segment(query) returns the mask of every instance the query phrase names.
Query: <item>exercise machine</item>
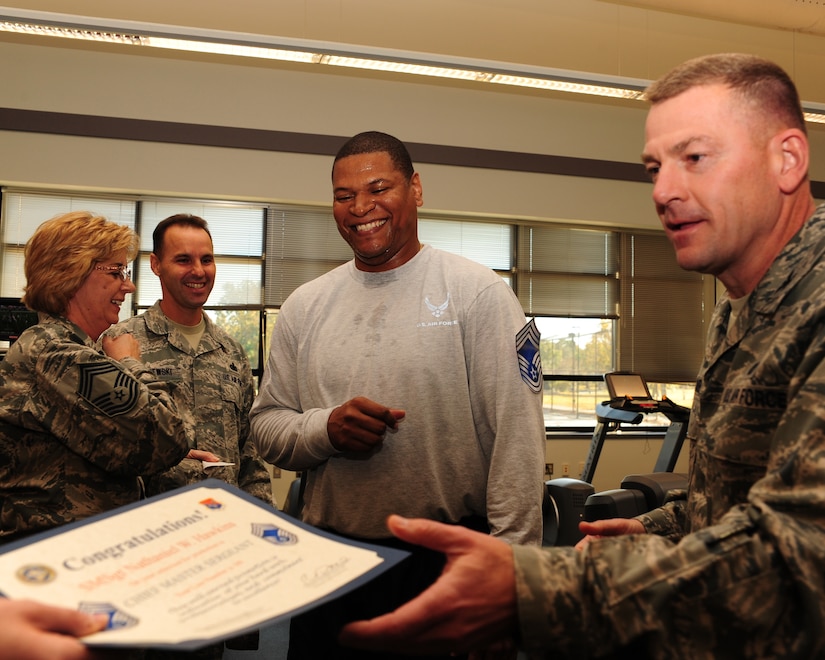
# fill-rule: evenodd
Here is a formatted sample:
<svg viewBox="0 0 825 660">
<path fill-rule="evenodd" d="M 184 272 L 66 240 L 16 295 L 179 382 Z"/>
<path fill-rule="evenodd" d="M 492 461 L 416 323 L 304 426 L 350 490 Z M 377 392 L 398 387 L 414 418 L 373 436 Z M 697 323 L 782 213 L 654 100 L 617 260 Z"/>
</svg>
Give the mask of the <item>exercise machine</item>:
<svg viewBox="0 0 825 660">
<path fill-rule="evenodd" d="M 651 396 L 646 382 L 639 373 L 619 371 L 605 374 L 604 379 L 611 398 L 596 405 L 597 421 L 586 460 L 579 478 L 558 478 L 545 481 L 544 522 L 543 546 L 573 545 L 583 537 L 578 528 L 579 522 L 618 517 L 630 518 L 660 506 L 673 491 L 687 489 L 687 475 L 673 472 L 685 438 L 690 410 L 675 403 L 666 397 L 657 400 Z M 618 488 L 597 493 L 591 485 L 607 434 L 620 428 L 623 424 L 638 425 L 648 414 L 662 413 L 670 422 L 652 473 L 633 474 L 625 477 Z"/>
</svg>

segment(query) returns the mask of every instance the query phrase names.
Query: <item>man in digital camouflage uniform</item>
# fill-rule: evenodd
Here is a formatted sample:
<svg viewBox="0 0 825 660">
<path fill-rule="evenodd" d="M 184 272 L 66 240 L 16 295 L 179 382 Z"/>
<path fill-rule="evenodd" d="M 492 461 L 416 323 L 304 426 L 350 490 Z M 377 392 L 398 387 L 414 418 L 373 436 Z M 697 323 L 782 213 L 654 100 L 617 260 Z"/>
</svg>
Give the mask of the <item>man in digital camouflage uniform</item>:
<svg viewBox="0 0 825 660">
<path fill-rule="evenodd" d="M 187 214 L 178 214 L 160 221 L 153 234 L 152 270 L 160 279 L 163 297 L 144 313 L 119 324 L 112 332 L 116 334 L 126 331 L 132 334 L 140 344 L 143 361 L 159 379 L 174 384 L 173 391 L 178 407 L 192 412 L 196 421 L 195 448 L 214 454 L 219 461 L 232 465 L 205 468 L 200 460 L 186 459 L 169 471 L 145 479 L 147 495 L 155 495 L 208 478 L 216 478 L 232 484 L 269 504 L 274 504 L 269 472 L 249 439 L 249 411 L 254 398 L 254 386 L 248 359 L 241 345 L 208 318 L 203 309 L 214 284 L 216 270 L 211 235 L 203 218 Z M 222 644 L 211 646 L 195 655 L 190 653 L 180 657 L 222 658 L 223 648 Z M 226 644 L 234 648 L 257 647 L 257 642 L 248 637 L 246 641 L 234 640 Z M 151 651 L 149 658 L 179 657 L 173 654 Z"/>
<path fill-rule="evenodd" d="M 369 648 L 479 649 L 516 634 L 525 650 L 554 657 L 711 658 L 825 658 L 825 205 L 815 209 L 808 176 L 809 144 L 797 92 L 786 73 L 770 62 L 752 56 L 727 54 L 690 60 L 650 87 L 644 163 L 652 178 L 654 203 L 681 267 L 715 275 L 728 290 L 717 305 L 698 377 L 689 431 L 690 473 L 687 497 L 638 518 L 581 525 L 588 537 L 576 548 L 512 548 L 493 539 L 428 521 L 390 518 L 391 529 L 401 538 L 449 553 L 451 564 L 435 587 L 391 615 L 346 626 L 342 642 Z"/>
</svg>

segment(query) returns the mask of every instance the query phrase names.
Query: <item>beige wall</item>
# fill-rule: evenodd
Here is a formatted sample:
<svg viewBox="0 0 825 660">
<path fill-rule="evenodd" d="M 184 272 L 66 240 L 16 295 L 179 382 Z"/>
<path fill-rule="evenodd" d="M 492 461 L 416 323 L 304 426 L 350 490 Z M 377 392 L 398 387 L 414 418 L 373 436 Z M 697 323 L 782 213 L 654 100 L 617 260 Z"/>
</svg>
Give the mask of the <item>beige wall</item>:
<svg viewBox="0 0 825 660">
<path fill-rule="evenodd" d="M 507 62 L 653 80 L 681 61 L 704 53 L 734 51 L 757 53 L 778 62 L 795 76 L 804 100 L 825 103 L 821 72 L 825 69 L 825 42 L 820 19 L 817 34 L 809 34 L 813 14 L 823 17 L 821 3 L 812 0 L 773 2 L 774 21 L 770 16 L 771 0 L 678 1 L 672 0 L 454 0 L 417 0 L 413 2 L 379 2 L 372 0 L 176 0 L 5 0 L 4 5 L 31 10 L 216 30 L 428 53 L 490 61 Z M 717 20 L 726 14 L 740 20 L 728 21 Z"/>
<path fill-rule="evenodd" d="M 393 133 L 406 141 L 637 163 L 643 142 L 644 105 L 613 101 L 582 101 L 579 97 L 426 84 L 412 77 L 402 81 L 372 76 L 308 73 L 216 58 L 211 61 L 137 54 L 123 49 L 66 45 L 46 38 L 35 44 L 10 37 L 0 38 L 0 61 L 7 62 L 0 91 L 0 107 L 342 136 L 373 128 Z M 329 204 L 329 157 L 246 150 L 0 131 L 0 184 L 69 187 L 220 198 Z M 658 229 L 647 184 L 465 167 L 451 167 L 421 163 L 426 208 L 432 210 Z M 825 128 L 811 126 L 813 179 L 825 180 Z"/>
<path fill-rule="evenodd" d="M 610 436 L 605 440 L 592 483 L 597 492 L 619 487 L 622 479 L 629 474 L 642 474 L 652 472 L 662 445 L 662 439 L 619 438 Z M 552 478 L 563 477 L 563 464 L 568 463 L 570 470 L 569 477 L 578 478 L 581 472 L 582 463 L 586 461 L 590 447 L 590 438 L 551 438 L 546 445 L 547 463 L 553 463 L 554 472 Z M 685 442 L 673 472 L 687 473 L 688 468 L 688 448 Z"/>
<path fill-rule="evenodd" d="M 343 136 L 370 129 L 385 130 L 409 141 L 633 162 L 638 161 L 644 109 L 523 95 L 332 75 L 306 75 L 263 68 L 0 42 L 0 61 L 15 62 L 0 88 L 0 106 L 72 113 Z M 330 203 L 329 157 L 259 151 L 5 132 L 0 134 L 0 182 L 6 184 L 60 186 L 209 197 Z M 605 224 L 656 228 L 646 184 L 421 164 L 427 209 L 547 219 L 578 220 Z"/>
</svg>

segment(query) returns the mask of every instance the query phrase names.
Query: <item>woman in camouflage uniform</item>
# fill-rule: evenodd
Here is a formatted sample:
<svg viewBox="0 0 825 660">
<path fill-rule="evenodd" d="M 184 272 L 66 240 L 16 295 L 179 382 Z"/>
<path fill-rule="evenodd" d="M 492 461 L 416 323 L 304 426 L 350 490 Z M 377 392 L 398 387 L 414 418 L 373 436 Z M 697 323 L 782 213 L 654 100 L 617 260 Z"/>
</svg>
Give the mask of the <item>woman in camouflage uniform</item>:
<svg viewBox="0 0 825 660">
<path fill-rule="evenodd" d="M 72 212 L 46 221 L 35 232 L 25 247 L 26 284 L 23 302 L 39 314 L 39 322 L 22 333 L 0 365 L 0 543 L 51 528 L 136 501 L 140 496 L 138 475 L 159 473 L 178 463 L 189 451 L 193 430 L 165 388 L 141 362 L 137 342 L 129 335 L 104 339 L 100 351 L 95 344 L 102 332 L 118 320 L 120 305 L 135 289 L 125 265 L 136 256 L 139 240 L 133 230 L 87 212 Z"/>
</svg>

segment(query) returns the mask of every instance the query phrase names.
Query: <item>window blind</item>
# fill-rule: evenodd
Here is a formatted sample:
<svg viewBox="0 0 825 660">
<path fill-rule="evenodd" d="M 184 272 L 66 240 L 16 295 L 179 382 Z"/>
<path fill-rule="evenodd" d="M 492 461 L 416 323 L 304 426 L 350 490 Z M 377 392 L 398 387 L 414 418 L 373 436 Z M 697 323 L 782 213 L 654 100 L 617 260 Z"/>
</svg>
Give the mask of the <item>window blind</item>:
<svg viewBox="0 0 825 660">
<path fill-rule="evenodd" d="M 136 201 L 129 199 L 96 197 L 91 195 L 73 194 L 54 194 L 25 191 L 5 190 L 2 197 L 2 277 L 0 281 L 0 297 L 21 298 L 25 281 L 23 266 L 25 245 L 39 225 L 57 215 L 75 211 L 87 211 L 103 216 L 116 223 L 126 225 L 134 229 Z M 128 309 L 128 300 L 124 308 Z"/>
<path fill-rule="evenodd" d="M 700 274 L 683 270 L 676 261 L 674 250 L 667 238 L 661 234 L 625 233 L 622 238 L 621 261 L 621 315 L 619 324 L 618 369 L 640 372 L 650 381 L 673 382 L 693 382 L 701 365 L 705 339 L 704 311 L 705 307 L 704 277 Z"/>
<path fill-rule="evenodd" d="M 616 368 L 642 372 L 651 382 L 693 381 L 700 365 L 704 343 L 706 310 L 713 304 L 712 288 L 701 275 L 684 271 L 677 265 L 672 247 L 662 234 L 503 221 L 445 218 L 421 214 L 418 237 L 427 244 L 468 257 L 497 271 L 514 287 L 527 315 L 587 319 L 617 319 Z M 2 262 L 0 296 L 20 298 L 23 287 L 23 246 L 39 224 L 55 215 L 73 210 L 89 210 L 136 229 L 141 237 L 141 253 L 133 267 L 139 308 L 148 307 L 161 296 L 159 283 L 149 267 L 152 231 L 161 219 L 182 211 L 205 217 L 213 234 L 218 274 L 209 305 L 227 309 L 278 308 L 295 288 L 353 258 L 350 248 L 338 233 L 330 208 L 281 204 L 261 205 L 230 202 L 46 192 L 4 189 L 2 200 Z M 128 316 L 132 306 L 127 300 L 122 311 Z"/>
<path fill-rule="evenodd" d="M 571 317 L 615 318 L 617 313 L 618 293 L 618 242 L 616 232 L 551 226 L 520 226 L 519 231 L 517 266 L 517 295 L 528 315 Z"/>
<path fill-rule="evenodd" d="M 265 288 L 265 305 L 270 306 L 280 306 L 297 287 L 352 259 L 351 249 L 338 232 L 331 209 L 277 205 L 268 208 L 267 214 Z"/>
</svg>

